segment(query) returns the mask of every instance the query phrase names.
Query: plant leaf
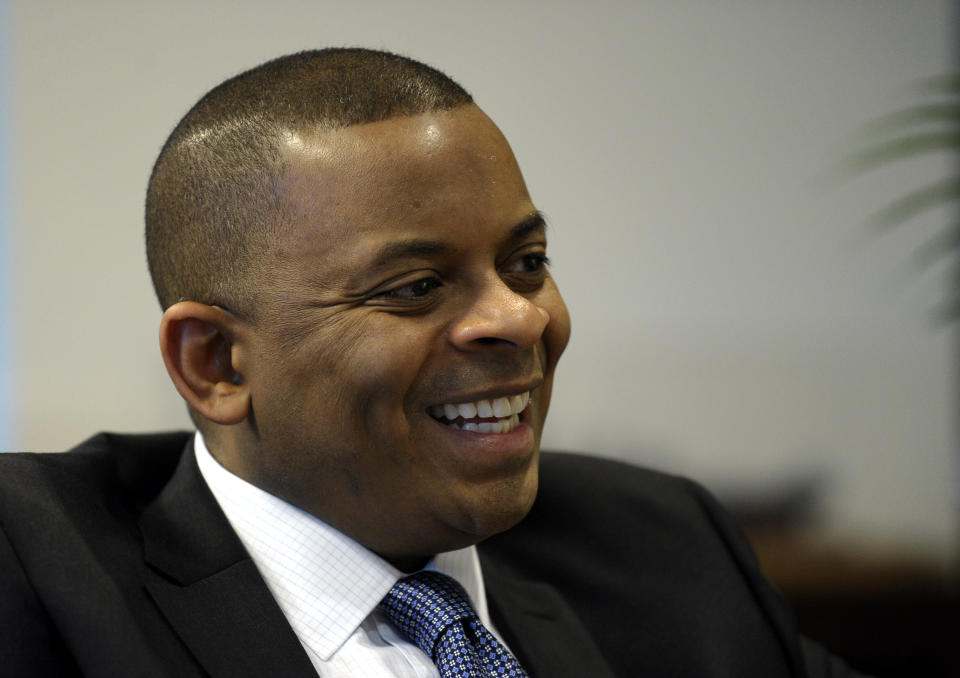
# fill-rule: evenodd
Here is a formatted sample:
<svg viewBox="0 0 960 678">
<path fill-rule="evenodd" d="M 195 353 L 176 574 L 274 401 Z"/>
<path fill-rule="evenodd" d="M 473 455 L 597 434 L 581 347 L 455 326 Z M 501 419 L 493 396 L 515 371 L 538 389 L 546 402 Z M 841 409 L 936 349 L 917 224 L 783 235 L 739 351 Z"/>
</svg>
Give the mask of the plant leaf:
<svg viewBox="0 0 960 678">
<path fill-rule="evenodd" d="M 849 164 L 853 170 L 861 172 L 873 169 L 880 165 L 893 161 L 905 159 L 920 154 L 932 152 L 939 152 L 960 148 L 960 130 L 950 130 L 915 134 L 900 138 L 857 152 L 850 157 Z"/>
<path fill-rule="evenodd" d="M 920 90 L 930 93 L 937 94 L 960 94 L 960 74 L 954 73 L 924 79 L 919 82 Z"/>
<path fill-rule="evenodd" d="M 960 197 L 960 177 L 953 177 L 941 182 L 916 190 L 897 200 L 881 211 L 872 216 L 870 220 L 874 225 L 884 229 L 889 229 L 900 224 L 924 211 L 940 204 Z"/>
<path fill-rule="evenodd" d="M 939 324 L 949 324 L 960 319 L 960 295 L 954 291 L 951 299 L 937 306 L 934 310 L 934 320 Z"/>
<path fill-rule="evenodd" d="M 912 107 L 891 113 L 864 124 L 857 135 L 862 137 L 887 135 L 893 133 L 898 133 L 908 127 L 930 123 L 949 123 L 952 128 L 960 128 L 960 102 L 943 102 Z"/>
<path fill-rule="evenodd" d="M 915 263 L 921 268 L 929 267 L 947 255 L 956 255 L 960 246 L 960 222 L 945 229 L 923 244 L 914 254 Z"/>
</svg>

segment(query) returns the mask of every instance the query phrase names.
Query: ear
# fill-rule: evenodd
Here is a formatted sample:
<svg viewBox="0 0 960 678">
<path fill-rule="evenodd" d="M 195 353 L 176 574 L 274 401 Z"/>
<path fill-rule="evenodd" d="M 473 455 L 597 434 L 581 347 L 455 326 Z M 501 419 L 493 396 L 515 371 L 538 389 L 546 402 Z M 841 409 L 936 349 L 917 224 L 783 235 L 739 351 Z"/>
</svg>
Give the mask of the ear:
<svg viewBox="0 0 960 678">
<path fill-rule="evenodd" d="M 168 308 L 162 317 L 159 334 L 160 348 L 167 371 L 177 390 L 191 408 L 209 420 L 219 424 L 228 425 L 240 423 L 248 416 L 250 404 L 249 390 L 242 375 L 233 368 L 232 351 L 239 329 L 240 321 L 223 309 L 194 302 L 180 302 Z"/>
</svg>

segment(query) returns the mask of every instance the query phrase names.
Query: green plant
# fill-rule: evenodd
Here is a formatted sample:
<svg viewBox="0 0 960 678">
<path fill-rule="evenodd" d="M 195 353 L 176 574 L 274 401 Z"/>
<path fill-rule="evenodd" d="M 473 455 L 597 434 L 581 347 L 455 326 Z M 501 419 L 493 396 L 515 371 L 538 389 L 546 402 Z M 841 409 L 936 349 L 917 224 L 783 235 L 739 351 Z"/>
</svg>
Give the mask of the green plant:
<svg viewBox="0 0 960 678">
<path fill-rule="evenodd" d="M 858 134 L 858 149 L 849 156 L 847 166 L 858 174 L 921 155 L 932 153 L 956 153 L 960 148 L 960 74 L 924 80 L 919 86 L 926 102 L 886 115 L 863 126 Z M 927 210 L 947 204 L 956 205 L 960 195 L 960 167 L 956 167 L 945 179 L 914 189 L 875 213 L 870 219 L 871 224 L 882 232 L 905 224 Z M 960 209 L 954 209 L 954 213 L 938 233 L 916 252 L 919 265 L 929 266 L 943 257 L 960 253 Z M 960 276 L 958 276 L 939 315 L 947 322 L 960 319 Z"/>
</svg>

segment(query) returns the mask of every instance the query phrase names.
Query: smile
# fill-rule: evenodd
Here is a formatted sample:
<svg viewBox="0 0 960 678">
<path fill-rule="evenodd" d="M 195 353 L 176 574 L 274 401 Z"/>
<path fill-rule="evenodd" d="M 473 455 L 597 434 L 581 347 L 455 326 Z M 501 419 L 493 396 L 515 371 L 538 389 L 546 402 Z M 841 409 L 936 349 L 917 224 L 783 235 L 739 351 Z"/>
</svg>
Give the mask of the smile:
<svg viewBox="0 0 960 678">
<path fill-rule="evenodd" d="M 530 391 L 521 394 L 471 402 L 451 404 L 435 405 L 429 409 L 432 417 L 447 426 L 455 429 L 483 433 L 509 433 L 519 425 L 520 415 L 528 405 L 531 399 Z"/>
</svg>

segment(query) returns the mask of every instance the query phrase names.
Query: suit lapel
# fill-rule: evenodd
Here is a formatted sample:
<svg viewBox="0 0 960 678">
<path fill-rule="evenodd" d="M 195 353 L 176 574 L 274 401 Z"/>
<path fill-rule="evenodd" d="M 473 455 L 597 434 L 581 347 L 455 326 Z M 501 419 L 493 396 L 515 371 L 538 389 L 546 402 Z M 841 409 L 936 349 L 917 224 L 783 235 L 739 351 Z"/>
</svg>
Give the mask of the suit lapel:
<svg viewBox="0 0 960 678">
<path fill-rule="evenodd" d="M 526 670 L 534 677 L 547 677 L 565 675 L 589 676 L 593 678 L 613 678 L 613 673 L 588 632 L 574 612 L 553 587 L 541 582 L 525 581 L 514 576 L 506 569 L 490 558 L 484 557 L 481 543 L 481 559 L 485 585 L 494 622 Z"/>
<path fill-rule="evenodd" d="M 144 512 L 140 525 L 144 540 L 145 559 L 152 570 L 146 584 L 147 590 L 170 624 L 209 674 L 215 678 L 273 675 L 315 677 L 316 673 L 304 650 L 203 480 L 197 467 L 191 439 L 171 480 L 158 497 Z"/>
<path fill-rule="evenodd" d="M 317 675 L 306 653 L 199 473 L 191 439 L 170 482 L 143 514 L 140 525 L 149 572 L 145 588 L 177 634 L 212 678 L 241 678 L 268 675 L 313 678 Z M 489 602 L 496 625 L 531 676 L 584 675 L 599 678 L 614 676 L 593 640 L 572 609 L 549 584 L 521 580 L 483 553 L 481 544 L 481 559 Z"/>
</svg>

